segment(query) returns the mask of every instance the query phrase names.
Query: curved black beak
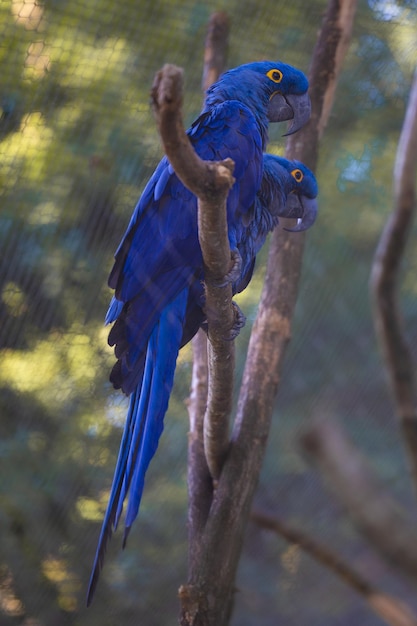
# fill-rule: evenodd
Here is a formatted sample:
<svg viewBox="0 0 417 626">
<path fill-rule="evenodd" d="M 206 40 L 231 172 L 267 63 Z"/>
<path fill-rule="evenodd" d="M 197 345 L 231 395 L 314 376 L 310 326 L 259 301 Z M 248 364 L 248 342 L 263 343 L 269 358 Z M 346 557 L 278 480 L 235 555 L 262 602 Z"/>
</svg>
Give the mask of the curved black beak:
<svg viewBox="0 0 417 626">
<path fill-rule="evenodd" d="M 278 122 L 288 120 L 293 120 L 288 130 L 283 136 L 287 136 L 296 132 L 309 120 L 311 112 L 311 103 L 310 98 L 307 92 L 301 95 L 295 95 L 293 94 L 284 96 L 278 92 L 272 96 L 269 102 L 267 113 L 268 118 L 270 122 Z"/>
<path fill-rule="evenodd" d="M 282 217 L 292 218 L 296 218 L 299 220 L 296 226 L 292 228 L 283 228 L 290 232 L 298 232 L 306 230 L 312 226 L 316 220 L 318 209 L 316 198 L 309 198 L 306 196 L 299 196 L 296 194 L 290 194 L 287 199 L 287 202 L 285 208 L 285 214 L 282 214 Z"/>
</svg>

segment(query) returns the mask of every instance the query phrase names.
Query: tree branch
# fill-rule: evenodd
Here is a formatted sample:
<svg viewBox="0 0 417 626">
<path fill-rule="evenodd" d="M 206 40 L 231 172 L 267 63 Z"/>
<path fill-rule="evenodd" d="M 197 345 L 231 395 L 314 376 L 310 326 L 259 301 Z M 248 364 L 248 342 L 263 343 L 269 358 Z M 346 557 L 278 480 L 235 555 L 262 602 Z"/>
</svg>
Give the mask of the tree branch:
<svg viewBox="0 0 417 626">
<path fill-rule="evenodd" d="M 234 182 L 232 174 L 234 165 L 231 159 L 218 162 L 203 161 L 195 152 L 185 132 L 181 114 L 183 82 L 183 70 L 172 65 L 165 65 L 156 75 L 152 90 L 152 104 L 165 152 L 178 177 L 198 198 L 198 235 L 204 262 L 206 312 L 210 344 L 209 353 L 209 392 L 204 427 L 205 454 L 210 471 L 214 479 L 218 477 L 228 445 L 228 418 L 231 410 L 234 368 L 234 342 L 227 340 L 235 320 L 232 302 L 232 288 L 230 284 L 218 287 L 230 269 L 231 257 L 227 231 L 226 199 L 229 191 Z"/>
<path fill-rule="evenodd" d="M 232 400 L 235 362 L 235 347 L 233 341 L 224 342 L 225 335 L 221 328 L 217 329 L 212 315 L 208 315 L 208 375 L 209 381 L 206 413 L 204 419 L 204 448 L 209 469 L 214 480 L 219 477 L 229 443 L 229 421 L 232 405 Z M 211 84 L 215 82 L 225 68 L 227 55 L 230 24 L 228 15 L 223 12 L 216 12 L 211 16 L 208 26 L 205 44 L 202 88 L 205 92 Z M 230 305 L 232 294 L 231 285 L 227 289 L 228 298 L 222 301 L 215 298 L 218 294 L 218 288 L 214 287 L 209 274 L 206 278 L 206 314 L 210 307 L 215 306 L 218 313 L 220 325 L 225 318 L 228 324 L 233 324 L 234 316 L 230 309 Z M 221 227 L 222 232 L 227 234 L 226 209 L 222 212 L 225 222 Z M 223 241 L 223 245 L 228 252 L 230 260 L 229 241 Z M 206 232 L 203 224 L 199 225 L 199 229 L 202 234 Z M 204 213 L 200 212 L 199 216 L 204 217 Z"/>
<path fill-rule="evenodd" d="M 386 224 L 377 247 L 372 268 L 370 285 L 373 299 L 375 329 L 384 355 L 404 440 L 410 463 L 415 487 L 417 488 L 417 401 L 413 359 L 404 334 L 397 292 L 399 279 L 400 267 L 415 211 L 416 198 L 415 183 L 417 156 L 417 73 L 416 71 L 397 151 L 394 173 L 394 210 Z"/>
<path fill-rule="evenodd" d="M 190 424 L 188 464 L 188 494 L 189 498 L 188 513 L 188 563 L 189 577 L 194 578 L 194 567 L 199 561 L 199 555 L 201 547 L 201 537 L 209 512 L 213 491 L 213 485 L 204 450 L 204 418 L 207 406 L 208 390 L 208 348 L 206 334 L 200 329 L 192 341 L 193 353 L 193 369 L 190 399 L 188 405 Z M 202 87 L 204 93 L 212 83 L 216 81 L 225 68 L 230 26 L 229 19 L 225 13 L 219 12 L 212 15 L 209 21 L 205 43 L 204 62 Z M 191 600 L 186 593 L 182 597 L 183 607 Z M 224 419 L 224 431 L 228 436 L 228 419 Z M 224 437 L 221 433 L 220 440 L 223 448 Z"/>
<path fill-rule="evenodd" d="M 316 420 L 300 440 L 304 450 L 318 467 L 328 485 L 347 510 L 352 520 L 358 529 L 386 560 L 390 565 L 394 565 L 404 574 L 417 580 L 417 550 L 415 525 L 410 522 L 406 513 L 387 493 L 383 487 L 376 479 L 366 461 L 354 445 L 350 443 L 339 426 L 332 420 Z"/>
<path fill-rule="evenodd" d="M 364 598 L 371 610 L 391 626 L 417 626 L 417 619 L 409 607 L 395 597 L 381 591 L 376 588 L 337 554 L 304 532 L 289 525 L 278 518 L 259 512 L 252 512 L 251 519 L 260 527 L 273 532 L 281 536 L 290 543 L 296 544 L 319 563 L 328 569 L 346 584 Z"/>
<path fill-rule="evenodd" d="M 201 546 L 201 537 L 209 512 L 213 491 L 213 484 L 211 475 L 208 467 L 204 450 L 204 418 L 207 402 L 208 380 L 207 340 L 205 332 L 201 328 L 193 339 L 193 365 L 190 397 L 188 403 L 188 408 L 190 423 L 188 450 L 188 548 L 188 564 L 189 576 L 193 575 L 194 564 L 198 563 Z"/>
</svg>

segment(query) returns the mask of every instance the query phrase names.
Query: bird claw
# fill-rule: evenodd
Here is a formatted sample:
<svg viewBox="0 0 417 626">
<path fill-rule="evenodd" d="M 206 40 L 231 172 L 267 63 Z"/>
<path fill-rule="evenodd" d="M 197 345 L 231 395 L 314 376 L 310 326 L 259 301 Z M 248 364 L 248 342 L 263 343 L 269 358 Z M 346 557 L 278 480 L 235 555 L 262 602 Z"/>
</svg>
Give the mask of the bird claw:
<svg viewBox="0 0 417 626">
<path fill-rule="evenodd" d="M 238 306 L 236 302 L 232 301 L 232 303 L 234 314 L 234 323 L 227 336 L 222 338 L 226 341 L 231 341 L 235 339 L 239 335 L 240 331 L 245 325 L 246 321 L 246 317 L 239 306 Z"/>
<path fill-rule="evenodd" d="M 231 258 L 232 264 L 231 268 L 221 281 L 215 281 L 215 287 L 224 287 L 237 281 L 240 277 L 242 265 L 242 258 L 239 251 L 236 249 L 231 251 Z"/>
</svg>

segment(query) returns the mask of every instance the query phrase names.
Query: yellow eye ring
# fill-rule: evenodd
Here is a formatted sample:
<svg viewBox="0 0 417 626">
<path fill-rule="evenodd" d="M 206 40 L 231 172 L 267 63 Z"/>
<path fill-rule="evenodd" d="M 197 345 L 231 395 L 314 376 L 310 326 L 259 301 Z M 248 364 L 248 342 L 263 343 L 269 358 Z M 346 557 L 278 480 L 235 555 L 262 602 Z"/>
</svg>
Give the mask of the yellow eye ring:
<svg viewBox="0 0 417 626">
<path fill-rule="evenodd" d="M 272 69 L 267 72 L 266 76 L 272 80 L 272 81 L 276 83 L 280 83 L 281 82 L 283 77 L 283 73 L 278 69 Z"/>
<path fill-rule="evenodd" d="M 291 171 L 291 174 L 296 181 L 296 182 L 300 183 L 303 179 L 304 175 L 302 171 L 299 169 L 295 169 Z"/>
</svg>

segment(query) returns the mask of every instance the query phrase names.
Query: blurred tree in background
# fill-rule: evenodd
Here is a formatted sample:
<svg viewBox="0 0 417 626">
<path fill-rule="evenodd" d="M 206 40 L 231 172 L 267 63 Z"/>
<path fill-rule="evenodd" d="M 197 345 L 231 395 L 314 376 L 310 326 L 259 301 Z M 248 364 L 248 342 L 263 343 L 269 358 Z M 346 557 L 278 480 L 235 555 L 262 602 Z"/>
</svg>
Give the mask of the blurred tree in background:
<svg viewBox="0 0 417 626">
<path fill-rule="evenodd" d="M 116 533 L 92 608 L 85 609 L 85 590 L 107 498 L 126 409 L 126 401 L 107 381 L 113 359 L 103 322 L 110 294 L 106 283 L 115 250 L 138 196 L 162 153 L 148 104 L 153 75 L 165 61 L 186 68 L 186 122 L 193 120 L 200 110 L 202 53 L 207 20 L 214 10 L 225 9 L 232 20 L 229 66 L 264 58 L 281 59 L 306 71 L 326 1 L 225 0 L 222 7 L 212 1 L 130 0 L 59 1 L 5 0 L 0 1 L 0 351 L 0 624 L 28 626 L 141 624 L 160 626 L 172 624 L 178 611 L 177 588 L 185 577 L 186 543 L 186 469 L 187 415 L 183 401 L 188 395 L 191 351 L 186 347 L 180 355 L 174 391 L 157 457 L 149 470 L 141 514 L 124 553 Z M 412 592 L 368 550 L 321 488 L 319 479 L 305 463 L 294 442 L 313 414 L 330 414 L 342 421 L 381 477 L 407 507 L 413 507 L 400 436 L 372 326 L 368 289 L 370 266 L 377 241 L 392 204 L 391 180 L 394 157 L 417 56 L 416 42 L 417 8 L 415 1 L 360 0 L 352 43 L 339 86 L 333 115 L 320 150 L 320 216 L 308 237 L 299 303 L 256 504 L 298 522 L 341 551 L 379 583 L 409 600 Z M 371 626 L 380 623 L 353 593 L 293 546 L 250 525 L 239 573 L 233 624 Z M 411 244 L 406 258 L 402 295 L 405 325 L 411 345 L 417 345 L 417 248 Z M 237 342 L 237 366 L 241 370 L 262 282 L 264 253 L 251 288 L 238 299 L 249 320 Z M 283 152 L 282 128 L 272 128 L 269 152 Z"/>
</svg>

